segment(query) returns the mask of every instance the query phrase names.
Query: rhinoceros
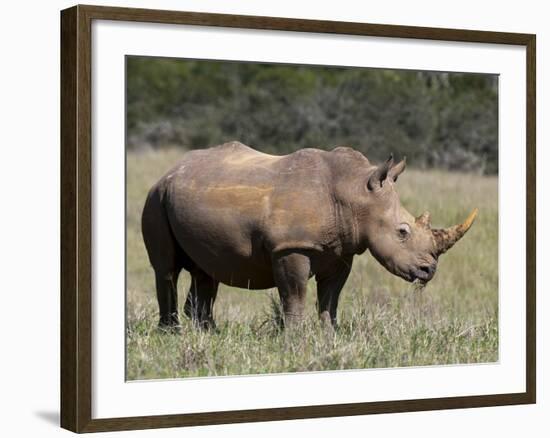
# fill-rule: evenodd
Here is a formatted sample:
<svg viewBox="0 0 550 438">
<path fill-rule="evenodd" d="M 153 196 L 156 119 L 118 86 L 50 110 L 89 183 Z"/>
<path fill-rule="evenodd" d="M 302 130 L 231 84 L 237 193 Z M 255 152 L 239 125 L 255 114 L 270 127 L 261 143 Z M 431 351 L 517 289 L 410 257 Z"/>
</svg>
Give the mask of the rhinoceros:
<svg viewBox="0 0 550 438">
<path fill-rule="evenodd" d="M 142 235 L 155 276 L 160 317 L 159 326 L 164 328 L 179 327 L 177 281 L 182 268 L 190 273 L 192 281 L 184 307 L 184 313 L 202 327 L 214 326 L 213 309 L 219 283 L 247 289 L 264 289 L 277 287 L 284 315 L 284 326 L 293 325 L 302 320 L 308 280 L 315 275 L 319 317 L 329 325 L 336 325 L 339 295 L 350 273 L 354 257 L 368 250 L 387 270 L 409 282 L 427 283 L 434 276 L 439 256 L 448 250 L 468 231 L 478 213 L 476 208 L 463 223 L 444 229 L 432 229 L 428 211 L 415 218 L 401 205 L 396 189 L 396 181 L 405 168 L 405 160 L 395 164 L 392 157 L 378 166 L 371 164 L 363 154 L 349 147 L 338 147 L 330 151 L 308 148 L 287 155 L 277 156 L 260 152 L 239 142 L 230 142 L 219 146 L 187 152 L 179 163 L 161 178 L 149 191 L 142 214 Z"/>
</svg>

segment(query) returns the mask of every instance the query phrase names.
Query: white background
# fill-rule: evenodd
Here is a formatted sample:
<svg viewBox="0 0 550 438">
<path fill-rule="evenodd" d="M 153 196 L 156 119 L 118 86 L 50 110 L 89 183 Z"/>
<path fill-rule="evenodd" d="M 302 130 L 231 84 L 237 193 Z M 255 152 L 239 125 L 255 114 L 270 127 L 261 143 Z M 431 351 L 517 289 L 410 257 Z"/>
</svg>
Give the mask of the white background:
<svg viewBox="0 0 550 438">
<path fill-rule="evenodd" d="M 0 87 L 0 103 L 2 110 L 0 141 L 4 151 L 0 164 L 1 200 L 0 235 L 3 311 L 0 319 L 2 338 L 0 363 L 2 415 L 0 422 L 1 433 L 10 436 L 47 436 L 69 434 L 58 429 L 59 305 L 59 10 L 73 4 L 61 1 L 6 3 L 3 8 L 1 32 L 2 60 Z M 550 213 L 541 200 L 549 197 L 542 185 L 547 182 L 543 170 L 549 156 L 542 146 L 548 136 L 542 121 L 550 116 L 544 112 L 550 99 L 543 77 L 550 77 L 550 69 L 544 55 L 550 32 L 547 28 L 548 14 L 542 9 L 544 2 L 526 1 L 517 3 L 466 1 L 456 3 L 392 1 L 363 4 L 355 1 L 323 2 L 309 2 L 283 1 L 265 3 L 250 1 L 113 1 L 107 4 L 114 5 L 355 21 L 480 29 L 537 33 L 538 97 L 538 224 L 548 223 Z M 110 434 L 114 436 L 178 436 L 184 433 L 188 436 L 278 436 L 282 434 L 328 436 L 345 433 L 385 436 L 403 435 L 428 437 L 499 436 L 545 436 L 544 426 L 548 427 L 547 413 L 550 409 L 550 389 L 542 371 L 544 364 L 549 364 L 548 350 L 542 350 L 543 339 L 548 335 L 548 310 L 543 292 L 548 289 L 549 281 L 539 274 L 538 287 L 539 404 L 532 406 L 505 407 L 372 416 L 209 427 Z M 538 226 L 538 273 L 544 272 L 542 247 L 550 243 L 547 228 Z"/>
</svg>

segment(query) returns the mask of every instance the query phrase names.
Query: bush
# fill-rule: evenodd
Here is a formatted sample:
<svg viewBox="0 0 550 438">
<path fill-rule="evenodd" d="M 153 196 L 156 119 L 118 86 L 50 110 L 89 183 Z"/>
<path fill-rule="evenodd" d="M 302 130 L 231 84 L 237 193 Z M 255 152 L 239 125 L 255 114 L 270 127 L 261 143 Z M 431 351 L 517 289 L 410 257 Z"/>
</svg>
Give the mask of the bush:
<svg viewBox="0 0 550 438">
<path fill-rule="evenodd" d="M 177 146 L 188 148 L 203 148 L 236 139 L 268 153 L 283 154 L 305 147 L 332 148 L 338 145 L 350 145 L 374 160 L 383 160 L 392 152 L 398 157 L 406 155 L 413 166 L 442 168 L 492 174 L 498 173 L 498 77 L 493 75 L 311 66 L 298 66 L 252 63 L 183 60 L 141 57 L 128 57 L 127 65 L 127 147 L 132 149 Z"/>
</svg>

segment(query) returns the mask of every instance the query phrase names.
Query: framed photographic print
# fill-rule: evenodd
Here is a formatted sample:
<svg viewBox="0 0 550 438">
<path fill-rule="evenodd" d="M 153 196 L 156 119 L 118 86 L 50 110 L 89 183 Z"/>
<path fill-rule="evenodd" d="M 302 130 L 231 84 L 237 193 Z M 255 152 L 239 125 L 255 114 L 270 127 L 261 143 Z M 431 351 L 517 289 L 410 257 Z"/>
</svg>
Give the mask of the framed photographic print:
<svg viewBox="0 0 550 438">
<path fill-rule="evenodd" d="M 535 35 L 526 34 L 88 6 L 76 6 L 61 12 L 61 427 L 77 432 L 137 429 L 535 403 Z"/>
</svg>

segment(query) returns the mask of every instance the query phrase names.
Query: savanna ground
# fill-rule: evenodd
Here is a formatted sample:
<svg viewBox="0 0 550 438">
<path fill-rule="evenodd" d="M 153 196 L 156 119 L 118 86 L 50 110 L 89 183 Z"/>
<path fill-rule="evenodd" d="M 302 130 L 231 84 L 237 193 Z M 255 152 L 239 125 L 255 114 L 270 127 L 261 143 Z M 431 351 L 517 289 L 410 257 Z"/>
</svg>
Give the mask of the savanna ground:
<svg viewBox="0 0 550 438">
<path fill-rule="evenodd" d="M 221 285 L 215 307 L 216 331 L 201 331 L 194 328 L 181 311 L 189 285 L 189 275 L 183 270 L 178 284 L 182 335 L 170 335 L 157 331 L 158 313 L 153 275 L 141 236 L 140 217 L 147 191 L 182 155 L 182 150 L 169 149 L 161 151 L 127 152 L 127 380 L 196 376 L 236 375 L 289 372 L 494 362 L 498 360 L 498 206 L 497 177 L 435 171 L 408 170 L 399 178 L 398 189 L 402 203 L 414 216 L 429 209 L 435 227 L 449 226 L 463 220 L 475 206 L 481 211 L 471 230 L 454 248 L 440 258 L 437 275 L 422 292 L 416 291 L 411 285 L 387 272 L 368 253 L 355 257 L 353 269 L 340 298 L 338 331 L 332 333 L 323 329 L 317 318 L 315 280 L 309 282 L 306 320 L 302 329 L 290 335 L 278 329 L 278 298 L 276 289 L 265 291 L 249 291 Z"/>
</svg>

